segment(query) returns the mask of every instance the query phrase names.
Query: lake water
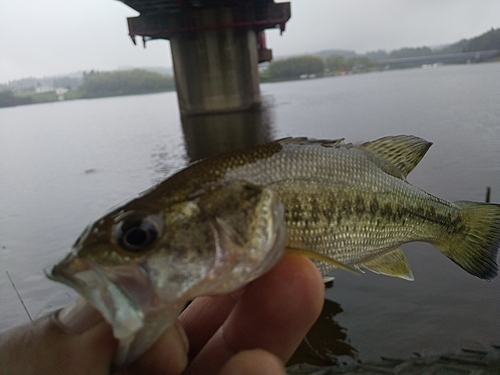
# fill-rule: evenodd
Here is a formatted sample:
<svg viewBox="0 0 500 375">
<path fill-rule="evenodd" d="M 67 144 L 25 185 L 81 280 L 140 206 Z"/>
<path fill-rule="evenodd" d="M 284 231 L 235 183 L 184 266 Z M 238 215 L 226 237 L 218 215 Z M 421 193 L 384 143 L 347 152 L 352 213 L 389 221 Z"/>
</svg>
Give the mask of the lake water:
<svg viewBox="0 0 500 375">
<path fill-rule="evenodd" d="M 396 134 L 415 134 L 435 143 L 417 168 L 409 176 L 410 182 L 435 195 L 448 200 L 484 200 L 487 185 L 491 187 L 491 202 L 500 202 L 500 63 L 394 71 L 261 85 L 265 108 L 263 113 L 190 118 L 181 123 L 175 93 L 73 101 L 0 109 L 0 331 L 29 320 L 6 272 L 10 275 L 31 315 L 37 316 L 69 300 L 68 288 L 45 279 L 42 270 L 63 256 L 86 225 L 108 209 L 156 183 L 195 159 L 230 148 L 292 135 L 333 139 L 343 137 L 348 141 L 365 141 Z M 360 277 L 337 271 L 334 287 L 328 290 L 328 302 L 320 325 L 308 338 L 317 353 L 308 352 L 317 362 L 321 356 L 328 362 L 343 354 L 355 359 L 367 360 L 381 356 L 408 356 L 415 352 L 434 354 L 461 348 L 488 349 L 492 343 L 500 343 L 500 281 L 484 282 L 468 274 L 428 244 L 416 243 L 403 246 L 416 280 L 411 282 L 368 273 Z"/>
</svg>

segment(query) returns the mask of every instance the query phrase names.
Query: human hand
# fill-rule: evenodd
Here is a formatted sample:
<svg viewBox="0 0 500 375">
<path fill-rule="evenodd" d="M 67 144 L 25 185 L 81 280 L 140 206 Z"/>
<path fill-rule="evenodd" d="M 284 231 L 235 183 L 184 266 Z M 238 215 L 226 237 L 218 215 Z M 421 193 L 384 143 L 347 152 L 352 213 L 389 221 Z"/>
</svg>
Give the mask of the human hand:
<svg viewBox="0 0 500 375">
<path fill-rule="evenodd" d="M 178 375 L 185 370 L 184 374 L 242 374 L 285 374 L 283 364 L 290 357 L 320 313 L 324 295 L 324 289 L 321 278 L 316 268 L 307 258 L 288 255 L 267 274 L 247 285 L 245 289 L 229 295 L 212 297 L 202 297 L 195 299 L 181 315 L 177 323 L 166 331 L 154 345 L 135 362 L 117 373 L 124 374 Z M 40 319 L 29 325 L 16 328 L 0 335 L 0 374 L 16 373 L 45 375 L 90 374 L 109 374 L 112 362 L 117 346 L 110 327 L 102 318 L 98 312 L 86 304 L 83 308 L 70 310 L 64 309 L 57 315 L 53 314 Z"/>
</svg>

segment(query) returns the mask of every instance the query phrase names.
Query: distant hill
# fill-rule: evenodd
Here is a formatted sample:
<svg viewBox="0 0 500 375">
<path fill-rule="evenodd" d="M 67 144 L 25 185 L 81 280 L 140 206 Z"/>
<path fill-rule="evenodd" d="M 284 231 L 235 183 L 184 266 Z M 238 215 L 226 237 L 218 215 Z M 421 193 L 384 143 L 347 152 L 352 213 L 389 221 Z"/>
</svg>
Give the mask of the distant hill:
<svg viewBox="0 0 500 375">
<path fill-rule="evenodd" d="M 73 100 L 85 98 L 96 98 L 129 95 L 135 95 L 162 92 L 175 90 L 174 77 L 150 70 L 140 69 L 130 69 L 132 70 L 98 71 L 83 72 L 81 76 L 71 76 L 36 79 L 29 78 L 11 82 L 7 85 L 0 85 L 0 108 L 37 103 L 52 102 L 60 100 Z"/>
<path fill-rule="evenodd" d="M 491 50 L 500 50 L 500 29 L 496 29 L 492 28 L 492 29 L 485 33 L 479 36 L 475 37 L 471 39 L 464 39 L 458 42 L 445 47 L 440 50 L 440 53 L 450 53 L 473 52 Z"/>
<path fill-rule="evenodd" d="M 308 54 L 319 56 L 326 60 L 330 56 L 335 55 L 347 59 L 353 58 L 366 57 L 373 61 L 401 58 L 427 56 L 454 53 L 471 52 L 493 50 L 500 50 L 500 29 L 492 29 L 487 32 L 471 39 L 464 39 L 458 42 L 452 44 L 436 47 L 420 46 L 422 47 L 405 47 L 387 52 L 383 50 L 371 51 L 364 54 L 357 54 L 354 50 L 332 49 L 324 50 Z M 277 56 L 275 60 L 281 60 L 291 56 Z"/>
<path fill-rule="evenodd" d="M 305 53 L 301 54 L 302 55 L 315 56 L 319 56 L 325 59 L 329 56 L 333 55 L 337 55 L 346 58 L 353 58 L 357 56 L 356 52 L 352 50 L 336 49 L 327 49 L 329 50 L 324 50 L 316 52 L 309 53 Z M 293 57 L 300 56 L 300 55 L 292 54 L 294 55 L 286 55 L 274 56 L 273 61 L 288 59 Z M 262 66 L 267 66 L 268 64 L 267 62 L 259 64 Z"/>
<path fill-rule="evenodd" d="M 82 85 L 85 72 L 82 71 L 76 72 L 66 75 L 59 75 L 40 78 L 30 77 L 11 81 L 5 84 L 0 84 L 0 92 L 9 90 L 15 93 L 32 92 L 41 87 L 53 88 L 60 87 L 71 89 L 76 89 Z M 122 66 L 117 69 L 117 71 L 125 71 L 137 69 L 158 73 L 167 76 L 173 76 L 173 69 L 170 67 L 166 68 L 162 67 L 145 67 L 139 68 L 131 66 Z"/>
<path fill-rule="evenodd" d="M 159 66 L 153 67 L 145 67 L 125 66 L 121 66 L 116 70 L 128 70 L 139 69 L 158 73 L 169 76 L 173 76 L 173 68 L 171 67 L 163 67 Z"/>
<path fill-rule="evenodd" d="M 323 50 L 312 54 L 315 55 L 320 56 L 324 59 L 332 55 L 335 55 L 340 56 L 347 59 L 348 58 L 353 58 L 357 56 L 356 52 L 355 51 L 339 49 L 331 49 L 327 50 Z"/>
<path fill-rule="evenodd" d="M 390 59 L 415 57 L 428 56 L 444 54 L 458 53 L 473 52 L 493 50 L 500 50 L 500 29 L 492 29 L 485 33 L 470 39 L 464 39 L 458 42 L 448 45 L 436 48 L 425 47 L 406 47 L 388 52 L 382 50 L 373 52 L 366 53 L 366 57 L 376 61 Z"/>
</svg>

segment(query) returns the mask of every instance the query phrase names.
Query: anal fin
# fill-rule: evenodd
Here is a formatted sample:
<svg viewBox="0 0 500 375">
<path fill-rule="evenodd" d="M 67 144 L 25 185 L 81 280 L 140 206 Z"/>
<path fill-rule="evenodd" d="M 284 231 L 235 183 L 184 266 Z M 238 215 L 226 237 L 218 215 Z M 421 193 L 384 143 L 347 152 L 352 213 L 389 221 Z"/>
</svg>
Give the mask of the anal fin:
<svg viewBox="0 0 500 375">
<path fill-rule="evenodd" d="M 401 278 L 406 280 L 413 281 L 414 277 L 411 269 L 401 248 L 398 247 L 388 252 L 358 264 L 356 266 L 361 268 L 365 268 L 375 273 L 395 277 Z"/>
<path fill-rule="evenodd" d="M 337 268 L 342 269 L 355 274 L 361 274 L 361 272 L 345 264 L 325 255 L 316 252 L 311 250 L 306 249 L 294 248 L 286 247 L 285 252 L 289 254 L 301 255 L 309 258 L 325 262 Z"/>
</svg>

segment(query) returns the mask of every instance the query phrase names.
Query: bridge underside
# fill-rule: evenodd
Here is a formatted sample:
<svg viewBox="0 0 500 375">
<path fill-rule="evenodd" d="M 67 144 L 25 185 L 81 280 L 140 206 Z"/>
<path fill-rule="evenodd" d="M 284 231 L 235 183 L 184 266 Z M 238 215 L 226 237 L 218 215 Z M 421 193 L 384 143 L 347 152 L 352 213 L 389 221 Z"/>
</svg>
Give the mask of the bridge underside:
<svg viewBox="0 0 500 375">
<path fill-rule="evenodd" d="M 120 0 L 140 12 L 140 16 L 128 19 L 129 35 L 134 41 L 137 36 L 142 37 L 144 42 L 153 39 L 166 39 L 170 40 L 180 111 L 183 115 L 228 112 L 250 109 L 260 104 L 259 80 L 257 67 L 258 62 L 271 60 L 272 54 L 265 44 L 264 29 L 279 28 L 283 31 L 290 16 L 290 3 L 275 4 L 272 0 L 197 0 Z"/>
</svg>

